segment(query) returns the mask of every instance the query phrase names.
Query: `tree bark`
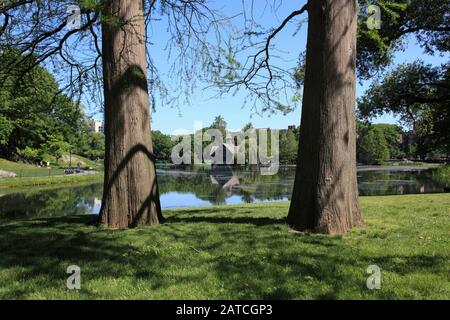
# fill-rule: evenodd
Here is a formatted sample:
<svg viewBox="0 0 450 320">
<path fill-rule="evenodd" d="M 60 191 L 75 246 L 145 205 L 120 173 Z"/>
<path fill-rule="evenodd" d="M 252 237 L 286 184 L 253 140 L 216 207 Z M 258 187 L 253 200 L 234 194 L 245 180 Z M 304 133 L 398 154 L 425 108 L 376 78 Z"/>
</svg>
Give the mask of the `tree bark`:
<svg viewBox="0 0 450 320">
<path fill-rule="evenodd" d="M 344 233 L 354 226 L 363 226 L 363 220 L 359 208 L 356 169 L 356 133 L 355 110 L 356 75 L 356 31 L 357 21 L 356 0 L 309 0 L 308 7 L 309 15 L 305 80 L 297 166 L 292 199 L 287 220 L 288 224 L 295 230 L 323 233 Z"/>
<path fill-rule="evenodd" d="M 144 224 L 157 224 L 162 221 L 162 217 L 151 136 L 149 102 L 146 74 L 146 38 L 142 1 L 130 0 L 104 0 L 103 4 L 102 35 L 102 48 L 103 60 L 105 131 L 106 141 L 104 189 L 102 205 L 100 213 L 100 223 L 112 229 L 120 229 L 134 227 Z"/>
</svg>

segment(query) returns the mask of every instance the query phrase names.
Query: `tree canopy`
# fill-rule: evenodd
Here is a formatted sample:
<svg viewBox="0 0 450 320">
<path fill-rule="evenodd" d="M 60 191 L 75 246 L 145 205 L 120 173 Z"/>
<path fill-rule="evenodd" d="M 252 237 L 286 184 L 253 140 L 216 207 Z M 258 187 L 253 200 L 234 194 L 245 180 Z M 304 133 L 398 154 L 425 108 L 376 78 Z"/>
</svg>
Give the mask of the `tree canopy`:
<svg viewBox="0 0 450 320">
<path fill-rule="evenodd" d="M 361 8 L 367 8 L 368 4 L 377 5 L 381 10 L 381 25 L 379 29 L 375 28 L 369 29 L 365 19 L 359 19 L 357 62 L 358 62 L 358 73 L 361 79 L 370 79 L 384 68 L 392 63 L 394 53 L 404 50 L 408 41 L 414 37 L 426 53 L 448 52 L 450 48 L 450 28 L 448 12 L 450 12 L 450 3 L 446 0 L 435 0 L 431 1 L 425 0 L 363 0 L 359 1 Z M 367 14 L 367 11 L 361 10 L 361 14 Z"/>
<path fill-rule="evenodd" d="M 450 152 L 450 120 L 449 115 L 450 95 L 450 79 L 449 64 L 434 67 L 426 64 L 421 61 L 416 61 L 412 63 L 400 65 L 379 81 L 375 81 L 358 101 L 359 118 L 369 120 L 385 113 L 391 113 L 398 116 L 403 124 L 410 128 L 418 135 L 421 147 L 418 152 L 422 154 L 439 149 Z"/>
<path fill-rule="evenodd" d="M 21 69 L 15 69 L 16 72 L 6 74 L 5 66 L 12 60 L 17 59 L 19 54 L 16 50 L 5 50 L 0 55 L 0 78 L 5 79 L 0 88 L 0 156 L 7 158 L 18 158 L 29 161 L 36 161 L 58 159 L 63 154 L 71 151 L 80 155 L 93 159 L 102 159 L 104 155 L 104 138 L 102 133 L 91 132 L 81 104 L 62 93 L 56 80 L 44 67 L 37 66 L 23 76 L 21 74 Z"/>
<path fill-rule="evenodd" d="M 366 133 L 360 140 L 359 145 L 359 160 L 366 164 L 381 164 L 390 158 L 389 148 L 386 139 L 382 130 L 378 127 L 371 127 Z"/>
<path fill-rule="evenodd" d="M 77 135 L 82 124 L 82 111 L 79 106 L 66 96 L 58 94 L 59 88 L 55 78 L 43 67 L 37 66 L 20 80 L 16 73 L 4 75 L 4 68 L 0 68 L 0 75 L 4 80 L 3 86 L 0 87 L 0 120 L 3 124 L 0 130 L 0 146 L 1 154 L 5 157 L 11 157 L 15 155 L 28 155 L 31 160 L 37 160 L 40 153 L 40 159 L 45 158 L 45 154 L 54 155 L 55 148 L 49 146 L 49 141 L 53 141 L 53 145 L 65 143 L 65 147 L 77 141 Z M 0 66 L 6 65 L 19 54 L 15 51 L 4 51 L 0 57 Z"/>
</svg>

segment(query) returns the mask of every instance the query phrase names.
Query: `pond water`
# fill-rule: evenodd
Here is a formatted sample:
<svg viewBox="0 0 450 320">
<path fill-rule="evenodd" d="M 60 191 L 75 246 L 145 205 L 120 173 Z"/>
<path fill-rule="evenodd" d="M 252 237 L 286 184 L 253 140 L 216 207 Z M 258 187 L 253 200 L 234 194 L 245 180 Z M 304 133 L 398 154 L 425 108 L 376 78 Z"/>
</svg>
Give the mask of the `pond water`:
<svg viewBox="0 0 450 320">
<path fill-rule="evenodd" d="M 270 176 L 261 175 L 258 170 L 237 170 L 226 168 L 213 170 L 199 169 L 158 170 L 158 179 L 160 187 L 162 209 L 182 207 L 203 206 L 275 201 L 285 201 L 290 199 L 294 178 L 294 167 L 284 167 L 279 170 L 278 174 Z M 93 185 L 59 188 L 33 189 L 18 191 L 13 190 L 6 194 L 0 195 L 0 218 L 7 219 L 28 217 L 32 218 L 79 214 L 98 214 L 101 205 L 102 191 L 103 184 L 99 183 Z M 358 168 L 358 183 L 360 195 L 389 195 L 444 192 L 443 186 L 433 180 L 431 170 L 375 170 L 371 168 Z"/>
</svg>

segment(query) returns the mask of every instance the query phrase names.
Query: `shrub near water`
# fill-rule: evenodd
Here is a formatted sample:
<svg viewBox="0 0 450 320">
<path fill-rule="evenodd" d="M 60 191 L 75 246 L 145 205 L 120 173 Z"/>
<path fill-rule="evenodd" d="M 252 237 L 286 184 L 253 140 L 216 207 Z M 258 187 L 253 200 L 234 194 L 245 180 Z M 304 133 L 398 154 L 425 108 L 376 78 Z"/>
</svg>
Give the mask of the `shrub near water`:
<svg viewBox="0 0 450 320">
<path fill-rule="evenodd" d="M 450 185 L 450 166 L 444 166 L 446 167 L 442 167 L 433 172 L 432 178 L 437 181 L 441 183 L 446 185 Z"/>
</svg>

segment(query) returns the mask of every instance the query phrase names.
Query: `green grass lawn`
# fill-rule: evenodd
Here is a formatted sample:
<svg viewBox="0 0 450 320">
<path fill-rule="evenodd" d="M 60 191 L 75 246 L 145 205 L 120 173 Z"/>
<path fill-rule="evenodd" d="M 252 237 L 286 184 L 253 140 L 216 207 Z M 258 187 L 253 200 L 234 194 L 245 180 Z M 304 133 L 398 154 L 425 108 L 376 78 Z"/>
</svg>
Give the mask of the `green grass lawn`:
<svg viewBox="0 0 450 320">
<path fill-rule="evenodd" d="M 95 216 L 79 216 L 7 222 L 0 223 L 0 298 L 5 299 L 222 299 L 402 299 L 450 299 L 450 275 L 450 194 L 435 194 L 360 198 L 367 227 L 356 229 L 344 236 L 333 236 L 293 233 L 284 223 L 289 203 L 273 203 L 199 208 L 165 211 L 166 223 L 158 226 L 147 226 L 132 230 L 114 231 L 100 229 L 95 226 Z M 68 290 L 65 286 L 68 265 L 78 265 L 81 269 L 81 290 Z M 378 265 L 382 270 L 381 290 L 369 290 L 366 286 L 368 265 Z"/>
<path fill-rule="evenodd" d="M 103 178 L 103 173 L 90 173 L 92 174 L 80 175 L 71 175 L 52 177 L 38 177 L 16 178 L 4 178 L 0 179 L 0 191 L 4 191 L 5 189 L 30 187 L 43 186 L 58 185 L 63 186 L 71 186 L 83 184 L 87 183 L 102 182 Z"/>
<path fill-rule="evenodd" d="M 450 165 L 445 166 L 441 167 L 434 172 L 433 173 L 433 179 L 439 182 L 444 185 L 450 186 Z"/>
<path fill-rule="evenodd" d="M 89 159 L 85 157 L 79 155 L 73 154 L 72 157 L 72 166 L 76 166 L 79 161 L 80 161 L 85 164 L 81 164 L 82 169 L 84 167 L 89 167 L 95 170 L 99 171 L 103 170 L 103 161 L 99 161 L 97 162 Z M 59 162 L 61 166 L 68 166 L 70 165 L 70 161 L 68 160 L 69 154 L 65 153 L 65 161 L 62 160 L 64 159 L 59 159 L 58 164 Z"/>
</svg>

